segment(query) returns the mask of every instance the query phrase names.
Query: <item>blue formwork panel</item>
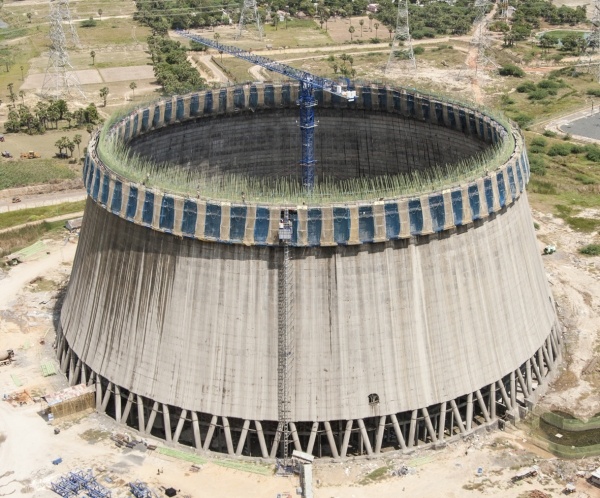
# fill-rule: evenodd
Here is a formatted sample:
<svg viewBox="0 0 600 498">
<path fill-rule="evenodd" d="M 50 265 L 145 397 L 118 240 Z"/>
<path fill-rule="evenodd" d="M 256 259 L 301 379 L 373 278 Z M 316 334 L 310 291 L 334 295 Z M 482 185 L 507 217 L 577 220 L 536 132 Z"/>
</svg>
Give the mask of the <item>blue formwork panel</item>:
<svg viewBox="0 0 600 498">
<path fill-rule="evenodd" d="M 157 105 L 154 109 L 154 111 L 152 125 L 155 128 L 159 126 L 160 122 L 160 107 Z"/>
<path fill-rule="evenodd" d="M 94 162 L 90 159 L 87 179 L 86 184 L 88 194 L 90 194 L 92 189 L 92 183 L 93 175 L 95 170 L 95 166 Z"/>
<path fill-rule="evenodd" d="M 407 103 L 407 107 L 409 115 L 414 116 L 416 113 L 414 97 L 412 94 L 407 94 L 406 97 Z"/>
<path fill-rule="evenodd" d="M 199 114 L 199 94 L 195 93 L 197 94 L 192 94 L 190 100 L 190 114 L 191 116 L 195 116 Z"/>
<path fill-rule="evenodd" d="M 229 235 L 230 241 L 235 242 L 240 242 L 244 240 L 246 222 L 247 210 L 247 206 L 232 206 L 230 210 L 230 231 Z"/>
<path fill-rule="evenodd" d="M 446 103 L 448 117 L 451 129 L 452 128 L 456 128 L 456 116 L 453 107 L 447 104 Z"/>
<path fill-rule="evenodd" d="M 264 90 L 264 104 L 267 106 L 275 106 L 274 87 L 271 85 L 265 85 Z"/>
<path fill-rule="evenodd" d="M 287 105 L 291 104 L 291 88 L 289 84 L 287 84 L 282 86 L 281 95 L 282 100 L 282 104 Z"/>
<path fill-rule="evenodd" d="M 323 105 L 324 100 L 323 99 L 323 90 L 320 88 L 315 88 L 313 92 L 314 97 L 316 101 L 319 106 Z"/>
<path fill-rule="evenodd" d="M 378 99 L 378 103 L 380 111 L 381 110 L 387 109 L 387 97 L 388 93 L 386 88 L 379 88 Z"/>
<path fill-rule="evenodd" d="M 126 119 L 125 125 L 124 140 L 124 141 L 128 141 L 130 137 L 130 119 Z"/>
<path fill-rule="evenodd" d="M 227 90 L 225 89 L 221 89 L 219 93 L 219 112 L 225 112 L 227 109 Z"/>
<path fill-rule="evenodd" d="M 384 205 L 386 236 L 389 239 L 395 239 L 399 238 L 401 226 L 400 225 L 400 218 L 397 203 L 389 203 Z"/>
<path fill-rule="evenodd" d="M 468 131 L 466 114 L 464 110 L 463 109 L 459 109 L 459 118 L 461 131 L 465 133 Z"/>
<path fill-rule="evenodd" d="M 204 114 L 211 114 L 213 110 L 213 94 L 210 90 L 205 93 L 204 104 Z"/>
<path fill-rule="evenodd" d="M 436 102 L 434 106 L 435 108 L 435 112 L 438 124 L 444 125 L 444 122 L 443 107 L 441 103 L 437 102 Z"/>
<path fill-rule="evenodd" d="M 428 121 L 430 116 L 430 103 L 428 99 L 421 98 L 421 106 L 423 118 L 424 120 Z"/>
<path fill-rule="evenodd" d="M 432 220 L 432 228 L 434 232 L 439 232 L 444 229 L 445 221 L 445 213 L 444 200 L 443 195 L 439 194 L 437 195 L 433 195 L 429 197 L 429 204 L 430 212 Z"/>
<path fill-rule="evenodd" d="M 184 101 L 182 97 L 177 97 L 176 104 L 176 119 L 177 121 L 181 121 L 185 119 L 185 114 Z"/>
<path fill-rule="evenodd" d="M 183 235 L 191 237 L 195 236 L 195 231 L 197 220 L 197 206 L 196 202 L 190 199 L 185 199 L 184 202 L 182 217 L 182 223 L 181 230 Z"/>
<path fill-rule="evenodd" d="M 526 154 L 524 150 L 521 156 L 521 162 L 524 167 L 524 172 L 526 176 L 526 177 L 528 180 L 530 176 L 530 172 L 528 159 Z"/>
<path fill-rule="evenodd" d="M 401 102 L 401 95 L 399 91 L 394 90 L 392 96 L 393 94 L 393 105 L 394 111 L 399 112 L 401 112 L 402 107 Z"/>
<path fill-rule="evenodd" d="M 147 108 L 143 110 L 142 115 L 142 122 L 141 131 L 144 132 L 148 130 L 149 128 L 149 118 L 150 112 L 148 108 Z"/>
<path fill-rule="evenodd" d="M 159 220 L 159 228 L 168 232 L 172 232 L 174 225 L 174 217 L 175 213 L 174 202 L 174 198 L 165 195 L 162 200 L 160 213 Z"/>
<path fill-rule="evenodd" d="M 371 88 L 369 87 L 362 87 L 362 103 L 365 109 L 372 109 L 372 101 Z"/>
<path fill-rule="evenodd" d="M 110 180 L 108 174 L 105 173 L 103 177 L 103 182 L 101 194 L 101 198 L 100 200 L 101 204 L 106 205 L 108 201 L 109 191 Z"/>
<path fill-rule="evenodd" d="M 513 164 L 510 164 L 508 168 L 507 167 L 507 171 L 509 182 L 509 186 L 512 198 L 514 200 L 517 194 L 516 190 L 516 186 L 514 174 L 513 170 L 514 166 Z"/>
<path fill-rule="evenodd" d="M 322 214 L 321 209 L 313 208 L 308 210 L 307 233 L 308 246 L 316 246 L 320 245 L 321 234 L 322 230 Z"/>
<path fill-rule="evenodd" d="M 475 115 L 473 113 L 469 113 L 468 117 L 470 130 L 471 135 L 476 136 L 478 135 L 477 128 L 477 124 Z"/>
<path fill-rule="evenodd" d="M 487 177 L 484 180 L 484 190 L 486 199 L 488 215 L 492 213 L 494 209 L 494 204 L 493 206 L 494 198 L 493 187 L 491 178 Z"/>
<path fill-rule="evenodd" d="M 154 194 L 146 189 L 145 194 L 144 203 L 142 209 L 142 223 L 146 225 L 152 225 L 154 208 Z"/>
<path fill-rule="evenodd" d="M 333 210 L 334 234 L 334 241 L 338 244 L 345 244 L 348 242 L 350 235 L 350 212 L 348 208 L 338 207 L 334 207 Z"/>
<path fill-rule="evenodd" d="M 489 141 L 493 141 L 493 137 L 492 130 L 493 129 L 490 123 L 486 123 L 487 127 L 487 138 Z"/>
<path fill-rule="evenodd" d="M 138 193 L 138 188 L 134 186 L 130 186 L 129 193 L 126 210 L 126 218 L 129 220 L 133 220 L 136 214 L 137 209 Z"/>
<path fill-rule="evenodd" d="M 483 117 L 479 117 L 479 135 L 482 140 L 485 139 L 485 134 L 484 121 Z"/>
<path fill-rule="evenodd" d="M 373 242 L 375 235 L 375 226 L 372 206 L 359 206 L 358 210 L 359 216 L 359 240 L 362 242 Z"/>
<path fill-rule="evenodd" d="M 94 184 L 92 192 L 92 198 L 96 201 L 98 200 L 98 196 L 100 188 L 100 173 L 97 169 L 96 171 L 96 175 L 94 180 Z"/>
<path fill-rule="evenodd" d="M 249 100 L 249 104 L 250 108 L 256 108 L 258 105 L 258 91 L 256 87 L 252 86 L 250 89 Z"/>
<path fill-rule="evenodd" d="M 139 115 L 140 114 L 136 113 L 133 118 L 133 123 L 132 136 L 134 137 L 136 136 L 138 132 L 139 120 Z"/>
<path fill-rule="evenodd" d="M 492 128 L 492 132 L 493 142 L 494 144 L 498 142 L 498 136 L 497 131 L 495 126 L 493 127 Z"/>
<path fill-rule="evenodd" d="M 269 231 L 270 217 L 270 213 L 268 208 L 262 207 L 257 207 L 256 212 L 254 231 L 254 240 L 256 244 L 264 244 L 266 243 Z"/>
<path fill-rule="evenodd" d="M 234 108 L 241 109 L 245 108 L 245 96 L 244 89 L 237 86 L 234 90 L 234 94 L 233 98 L 234 102 Z"/>
<path fill-rule="evenodd" d="M 519 160 L 515 163 L 515 165 L 518 179 L 520 190 L 520 192 L 523 192 L 524 188 L 524 184 L 522 172 Z"/>
<path fill-rule="evenodd" d="M 471 184 L 468 188 L 468 193 L 469 203 L 472 215 L 472 219 L 473 221 L 477 220 L 481 218 L 480 209 L 480 202 L 478 186 L 475 184 Z"/>
<path fill-rule="evenodd" d="M 204 236 L 209 238 L 220 239 L 221 214 L 221 206 L 216 204 L 206 204 L 205 231 Z"/>
<path fill-rule="evenodd" d="M 164 123 L 166 124 L 171 122 L 172 118 L 172 101 L 168 100 L 169 101 L 166 101 L 164 105 L 165 109 L 164 114 Z"/>
<path fill-rule="evenodd" d="M 497 175 L 497 179 L 499 198 L 499 203 L 500 207 L 504 207 L 506 204 L 506 189 L 504 180 L 504 176 L 502 172 L 498 172 Z"/>
<path fill-rule="evenodd" d="M 292 233 L 290 241 L 290 244 L 296 246 L 298 245 L 298 216 L 297 212 L 290 212 L 289 215 L 289 221 L 291 222 L 292 226 Z"/>
<path fill-rule="evenodd" d="M 115 214 L 119 215 L 121 211 L 122 199 L 122 182 L 117 180 L 115 183 L 111 205 L 111 211 Z"/>
<path fill-rule="evenodd" d="M 460 190 L 456 190 L 451 192 L 451 198 L 454 224 L 457 226 L 463 225 L 463 206 L 462 189 Z"/>
<path fill-rule="evenodd" d="M 410 227 L 410 231 L 411 235 L 421 235 L 423 228 L 423 216 L 421 203 L 420 199 L 412 199 L 408 201 L 408 210 Z"/>
</svg>

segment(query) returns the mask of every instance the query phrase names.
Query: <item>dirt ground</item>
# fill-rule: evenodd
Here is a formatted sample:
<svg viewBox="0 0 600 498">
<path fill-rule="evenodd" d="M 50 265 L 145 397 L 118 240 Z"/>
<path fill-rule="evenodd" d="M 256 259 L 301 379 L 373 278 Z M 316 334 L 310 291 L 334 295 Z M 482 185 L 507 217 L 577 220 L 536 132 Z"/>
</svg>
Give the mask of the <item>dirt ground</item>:
<svg viewBox="0 0 600 498">
<path fill-rule="evenodd" d="M 160 486 L 180 488 L 182 496 L 199 497 L 276 497 L 278 493 L 289 492 L 294 496 L 298 481 L 296 477 L 283 478 L 223 467 L 214 456 L 200 455 L 207 460 L 198 473 L 191 472 L 190 463 L 141 448 L 121 450 L 109 437 L 116 432 L 135 434 L 103 415 L 93 414 L 49 425 L 43 416 L 44 402 L 34 402 L 35 397 L 67 387 L 63 374 L 42 377 L 41 363 L 51 362 L 59 369 L 52 349 L 56 298 L 69 275 L 77 241 L 76 237 L 60 237 L 40 245 L 24 263 L 7 271 L 0 271 L 0 350 L 15 349 L 17 362 L 0 368 L 0 395 L 27 392 L 21 395 L 25 405 L 0 400 L 0 496 L 14 493 L 37 497 L 54 496 L 47 486 L 70 469 L 92 468 L 102 484 L 113 489 L 113 496 L 127 496 L 126 483 L 139 478 L 160 492 Z M 402 496 L 425 497 L 457 497 L 486 495 L 500 497 L 558 497 L 568 481 L 576 483 L 579 498 L 600 497 L 600 489 L 591 487 L 584 479 L 576 476 L 577 471 L 589 472 L 600 465 L 600 458 L 566 461 L 555 458 L 532 444 L 525 425 L 522 430 L 510 427 L 504 432 L 478 433 L 438 450 L 417 450 L 407 455 L 391 453 L 377 459 L 357 459 L 342 463 L 322 461 L 315 465 L 315 497 L 320 498 L 382 498 Z M 538 229 L 540 252 L 547 243 L 557 244 L 558 252 L 543 258 L 564 325 L 567 344 L 563 373 L 541 403 L 550 408 L 569 409 L 575 415 L 585 417 L 600 411 L 598 375 L 582 376 L 581 372 L 597 352 L 600 327 L 600 257 L 585 258 L 577 255 L 577 249 L 595 237 L 574 232 L 554 216 L 533 212 Z M 541 467 L 540 476 L 512 484 L 509 479 L 520 469 L 534 464 Z M 50 463 L 60 456 L 64 462 L 56 467 Z M 374 471 L 382 476 L 372 479 L 368 477 Z M 61 428 L 60 434 L 54 435 L 53 427 Z M 546 494 L 528 494 L 536 490 Z"/>
</svg>

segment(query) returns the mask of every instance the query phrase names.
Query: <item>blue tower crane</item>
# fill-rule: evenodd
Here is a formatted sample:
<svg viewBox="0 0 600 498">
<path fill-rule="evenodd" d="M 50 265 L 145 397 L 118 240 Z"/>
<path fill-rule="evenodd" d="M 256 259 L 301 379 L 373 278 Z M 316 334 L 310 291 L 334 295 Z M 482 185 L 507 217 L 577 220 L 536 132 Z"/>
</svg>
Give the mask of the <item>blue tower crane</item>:
<svg viewBox="0 0 600 498">
<path fill-rule="evenodd" d="M 206 38 L 184 31 L 177 31 L 178 34 L 209 47 L 213 48 L 269 70 L 278 73 L 295 80 L 299 81 L 300 85 L 298 103 L 300 111 L 299 125 L 301 130 L 302 154 L 301 153 L 302 182 L 305 189 L 310 192 L 314 190 L 315 176 L 315 159 L 314 134 L 316 125 L 315 112 L 316 100 L 314 96 L 314 89 L 319 88 L 327 92 L 353 102 L 356 96 L 356 92 L 350 89 L 349 81 L 345 88 L 338 82 L 297 69 L 262 56 L 256 55 L 239 48 L 219 43 L 218 41 Z"/>
</svg>

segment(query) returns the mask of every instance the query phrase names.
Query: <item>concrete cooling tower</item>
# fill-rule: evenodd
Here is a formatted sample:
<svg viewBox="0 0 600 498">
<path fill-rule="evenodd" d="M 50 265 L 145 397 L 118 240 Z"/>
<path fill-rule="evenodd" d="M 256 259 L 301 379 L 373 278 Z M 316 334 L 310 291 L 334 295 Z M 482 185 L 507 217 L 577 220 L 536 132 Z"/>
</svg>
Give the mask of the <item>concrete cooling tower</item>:
<svg viewBox="0 0 600 498">
<path fill-rule="evenodd" d="M 411 90 L 365 85 L 358 88 L 355 103 L 316 90 L 319 122 L 315 138 L 319 190 L 286 194 L 281 189 L 243 190 L 235 182 L 247 185 L 289 185 L 299 177 L 300 132 L 296 123 L 298 87 L 295 83 L 263 83 L 175 96 L 133 111 L 94 137 L 89 145 L 83 174 L 88 196 L 76 258 L 61 314 L 56 347 L 62 369 L 72 384 L 96 385 L 97 408 L 120 423 L 171 444 L 239 456 L 275 458 L 294 448 L 321 457 L 343 458 L 438 444 L 522 415 L 535 401 L 557 369 L 561 347 L 560 329 L 538 249 L 525 188 L 530 173 L 523 138 L 516 126 L 483 111 Z M 399 176 L 439 178 L 440 164 L 480 164 L 478 171 L 399 187 Z M 120 164 L 112 144 L 116 139 L 132 154 Z M 359 178 L 371 182 L 371 191 L 349 191 Z M 170 177 L 203 178 L 186 189 Z M 131 164 L 154 163 L 152 173 L 141 173 Z"/>
</svg>

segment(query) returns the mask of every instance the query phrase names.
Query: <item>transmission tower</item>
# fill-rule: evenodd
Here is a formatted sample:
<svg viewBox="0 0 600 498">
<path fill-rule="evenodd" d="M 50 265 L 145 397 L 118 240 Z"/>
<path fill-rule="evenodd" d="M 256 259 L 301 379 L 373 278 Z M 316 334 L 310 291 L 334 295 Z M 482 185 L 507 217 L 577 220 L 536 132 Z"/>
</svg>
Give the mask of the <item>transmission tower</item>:
<svg viewBox="0 0 600 498">
<path fill-rule="evenodd" d="M 493 60 L 489 57 L 489 48 L 491 44 L 490 34 L 488 28 L 487 10 L 491 5 L 491 0 L 476 0 L 474 6 L 477 11 L 477 15 L 474 23 L 475 27 L 475 31 L 471 41 L 471 44 L 476 47 L 477 53 L 476 70 L 478 71 L 480 67 L 484 67 L 490 64 L 496 65 Z"/>
<path fill-rule="evenodd" d="M 71 18 L 68 0 L 50 0 L 50 48 L 49 59 L 42 87 L 42 95 L 48 98 L 61 98 L 76 95 L 85 98 L 79 81 L 70 62 L 67 50 L 67 37 L 63 26 L 68 25 L 71 43 L 75 46 L 79 46 L 79 40 L 73 24 Z"/>
<path fill-rule="evenodd" d="M 242 35 L 245 29 L 249 31 L 248 27 L 255 24 L 258 37 L 261 41 L 263 38 L 263 30 L 257 5 L 256 0 L 243 0 L 243 5 L 241 11 L 238 29 L 235 39 L 239 39 Z"/>
<path fill-rule="evenodd" d="M 402 58 L 408 60 L 409 69 L 416 70 L 416 63 L 410 34 L 409 23 L 408 0 L 398 0 L 398 8 L 395 35 L 393 39 L 389 58 L 385 71 L 386 75 L 392 70 L 394 63 L 398 58 Z"/>
<path fill-rule="evenodd" d="M 592 30 L 588 39 L 588 45 L 596 54 L 600 52 L 600 0 L 595 0 L 593 5 L 592 22 Z M 594 73 L 596 81 L 600 82 L 600 61 L 596 60 L 592 66 L 592 61 L 590 56 L 589 71 Z"/>
</svg>

